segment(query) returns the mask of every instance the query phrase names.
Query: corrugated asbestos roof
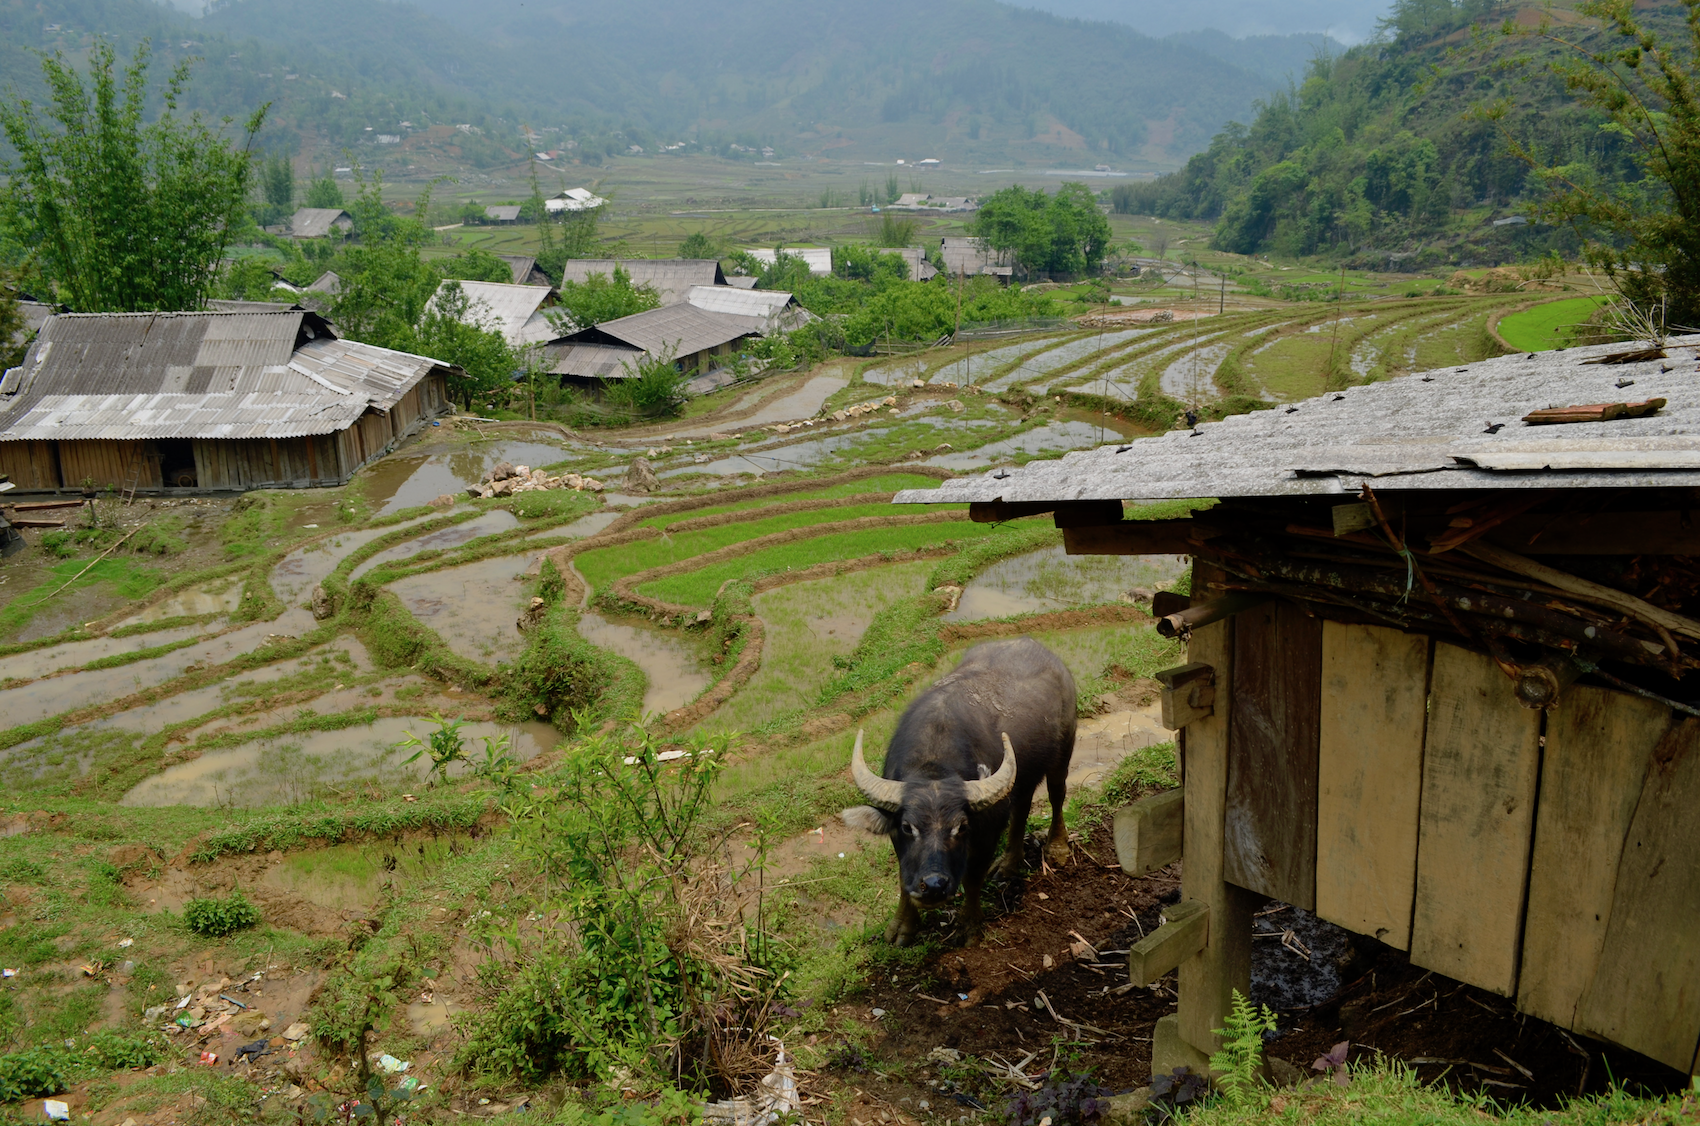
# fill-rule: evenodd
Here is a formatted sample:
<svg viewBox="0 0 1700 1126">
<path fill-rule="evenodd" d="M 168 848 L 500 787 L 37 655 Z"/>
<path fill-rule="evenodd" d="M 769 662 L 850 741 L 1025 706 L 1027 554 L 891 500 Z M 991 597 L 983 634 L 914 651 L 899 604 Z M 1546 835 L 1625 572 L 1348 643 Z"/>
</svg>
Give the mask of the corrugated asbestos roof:
<svg viewBox="0 0 1700 1126">
<path fill-rule="evenodd" d="M 766 318 L 771 316 L 794 302 L 793 294 L 781 291 L 746 290 L 728 286 L 713 286 L 703 285 L 691 287 L 684 297 L 691 306 L 709 311 Z"/>
<path fill-rule="evenodd" d="M 908 490 L 897 495 L 896 503 L 1099 500 L 1353 494 L 1368 480 L 1376 490 L 1543 488 L 1633 488 L 1700 485 L 1700 386 L 1695 382 L 1700 335 L 1669 341 L 1667 359 L 1628 364 L 1587 364 L 1583 361 L 1628 350 L 1624 345 L 1593 346 L 1531 355 L 1520 354 L 1384 381 L 1199 426 L 1068 454 L 1063 458 L 946 482 L 936 490 Z M 1666 406 L 1649 418 L 1534 426 L 1519 420 L 1535 409 L 1665 398 Z"/>
<path fill-rule="evenodd" d="M 485 207 L 485 214 L 489 219 L 499 222 L 514 222 L 518 220 L 522 208 L 518 205 L 494 205 Z"/>
<path fill-rule="evenodd" d="M 369 408 L 387 410 L 434 368 L 448 368 L 431 359 L 335 338 L 324 319 L 302 309 L 274 311 L 60 315 L 48 319 L 20 366 L 0 377 L 0 441 L 94 439 L 289 437 L 336 432 L 349 426 Z"/>
<path fill-rule="evenodd" d="M 433 296 L 428 307 L 434 308 L 445 287 L 457 283 L 469 300 L 468 318 L 485 327 L 501 332 L 510 344 L 516 346 L 547 342 L 562 335 L 539 312 L 555 291 L 551 287 L 475 281 L 445 282 Z"/>
<path fill-rule="evenodd" d="M 542 270 L 537 267 L 536 258 L 532 256 L 501 254 L 495 256 L 508 264 L 512 272 L 512 280 L 514 284 L 550 284 Z"/>
<path fill-rule="evenodd" d="M 763 334 L 767 318 L 710 312 L 685 303 L 661 307 L 593 326 L 564 338 L 562 343 L 623 345 L 659 356 L 670 349 L 677 359 L 745 337 Z"/>
<path fill-rule="evenodd" d="M 627 378 L 636 375 L 635 370 L 644 353 L 636 348 L 606 344 L 572 343 L 551 345 L 546 350 L 551 364 L 550 371 L 555 374 L 587 378 Z"/>
<path fill-rule="evenodd" d="M 585 283 L 592 274 L 600 274 L 611 279 L 616 266 L 625 271 L 634 285 L 650 285 L 656 289 L 664 306 L 686 301 L 686 292 L 695 286 L 727 286 L 727 281 L 718 261 L 690 259 L 573 259 L 566 262 L 563 282 Z"/>
<path fill-rule="evenodd" d="M 290 229 L 292 236 L 299 238 L 328 236 L 333 227 L 341 223 L 345 226 L 352 226 L 352 218 L 345 210 L 337 208 L 301 208 L 291 218 Z"/>
</svg>

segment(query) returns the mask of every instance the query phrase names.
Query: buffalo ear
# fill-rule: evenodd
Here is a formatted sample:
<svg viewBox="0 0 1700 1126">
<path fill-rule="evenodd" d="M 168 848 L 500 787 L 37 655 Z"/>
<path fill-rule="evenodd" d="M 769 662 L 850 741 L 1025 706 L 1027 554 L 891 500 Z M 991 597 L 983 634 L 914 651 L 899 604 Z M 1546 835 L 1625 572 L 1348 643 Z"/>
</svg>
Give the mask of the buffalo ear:
<svg viewBox="0 0 1700 1126">
<path fill-rule="evenodd" d="M 843 810 L 840 815 L 841 819 L 849 828 L 861 830 L 870 834 L 878 836 L 889 835 L 899 823 L 897 815 L 880 810 L 872 806 L 863 805 Z"/>
</svg>

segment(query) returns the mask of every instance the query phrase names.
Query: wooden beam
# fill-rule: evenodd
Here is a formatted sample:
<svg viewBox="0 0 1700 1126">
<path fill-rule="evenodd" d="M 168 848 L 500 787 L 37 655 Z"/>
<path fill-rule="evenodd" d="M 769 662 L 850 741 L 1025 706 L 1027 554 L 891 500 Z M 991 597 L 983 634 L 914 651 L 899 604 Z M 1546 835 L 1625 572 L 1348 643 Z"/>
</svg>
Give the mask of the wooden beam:
<svg viewBox="0 0 1700 1126">
<path fill-rule="evenodd" d="M 1483 541 L 1526 555 L 1634 555 L 1643 554 L 1682 555 L 1700 554 L 1700 512 L 1671 511 L 1657 512 L 1617 512 L 1590 515 L 1567 514 L 1527 514 L 1513 518 L 1482 536 Z"/>
<path fill-rule="evenodd" d="M 1163 618 L 1189 609 L 1191 605 L 1190 596 L 1170 591 L 1158 591 L 1153 595 L 1151 603 L 1151 613 L 1154 618 Z"/>
<path fill-rule="evenodd" d="M 1212 666 L 1198 662 L 1156 672 L 1155 677 L 1161 686 L 1161 704 L 1162 724 L 1167 730 L 1177 731 L 1192 723 L 1212 715 L 1215 697 L 1215 671 Z"/>
<path fill-rule="evenodd" d="M 38 502 L 19 502 L 14 504 L 9 502 L 4 507 L 12 508 L 21 513 L 53 509 L 82 507 L 87 501 L 80 497 L 75 499 Z"/>
<path fill-rule="evenodd" d="M 1131 948 L 1128 955 L 1130 979 L 1134 985 L 1148 986 L 1205 948 L 1209 931 L 1209 906 L 1198 900 L 1183 899 L 1164 910 L 1164 923 Z"/>
<path fill-rule="evenodd" d="M 1063 528 L 1065 552 L 1070 555 L 1118 555 L 1189 554 L 1195 549 L 1192 540 L 1194 524 L 1190 519 L 1157 521 L 1125 521 L 1089 526 Z"/>
<path fill-rule="evenodd" d="M 1113 835 L 1117 856 L 1125 873 L 1136 876 L 1144 875 L 1164 867 L 1181 858 L 1183 842 L 1184 795 L 1180 788 L 1149 796 L 1117 810 L 1113 816 Z"/>
<path fill-rule="evenodd" d="M 64 528 L 64 521 L 41 518 L 28 518 L 18 517 L 16 518 L 9 518 L 8 522 L 14 527 L 21 528 Z"/>
<path fill-rule="evenodd" d="M 1054 513 L 1057 528 L 1111 524 L 1120 522 L 1124 514 L 1121 500 L 1008 502 L 999 500 L 987 502 L 971 502 L 969 508 L 971 522 L 998 523 L 1026 517 Z"/>
<path fill-rule="evenodd" d="M 1272 596 L 1254 592 L 1231 592 L 1211 600 L 1190 605 L 1185 609 L 1158 619 L 1155 628 L 1160 636 L 1171 638 L 1182 636 L 1199 627 L 1272 602 Z"/>
<path fill-rule="evenodd" d="M 1060 529 L 1078 528 L 1120 524 L 1123 518 L 1123 506 L 1120 500 L 1105 501 L 1082 501 L 1057 506 L 1054 516 L 1055 526 Z"/>
</svg>

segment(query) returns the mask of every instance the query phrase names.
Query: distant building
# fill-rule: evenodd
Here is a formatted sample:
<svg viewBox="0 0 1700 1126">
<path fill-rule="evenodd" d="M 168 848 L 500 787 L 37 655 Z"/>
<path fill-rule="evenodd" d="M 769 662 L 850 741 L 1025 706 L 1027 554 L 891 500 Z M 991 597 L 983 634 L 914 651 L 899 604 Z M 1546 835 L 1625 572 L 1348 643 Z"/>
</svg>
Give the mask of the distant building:
<svg viewBox="0 0 1700 1126">
<path fill-rule="evenodd" d="M 544 201 L 546 213 L 553 214 L 593 210 L 606 204 L 608 201 L 583 188 L 572 188 Z"/>
<path fill-rule="evenodd" d="M 508 264 L 512 271 L 514 284 L 538 286 L 549 286 L 553 283 L 538 265 L 535 256 L 527 256 L 502 254 L 496 256 Z"/>
<path fill-rule="evenodd" d="M 521 210 L 520 205 L 495 205 L 485 207 L 485 215 L 490 222 L 497 224 L 510 225 L 518 222 Z"/>
<path fill-rule="evenodd" d="M 352 229 L 354 224 L 352 216 L 346 210 L 330 208 L 302 208 L 295 213 L 290 222 L 290 234 L 297 238 L 317 238 L 330 236 L 333 231 L 344 233 Z"/>
<path fill-rule="evenodd" d="M 337 485 L 448 407 L 446 378 L 459 370 L 433 359 L 338 339 L 330 323 L 312 311 L 259 304 L 236 312 L 61 314 L 47 318 L 21 365 L 0 376 L 0 469 L 22 490 L 106 488 L 234 490 Z"/>
<path fill-rule="evenodd" d="M 804 259 L 812 276 L 826 276 L 832 274 L 832 263 L 830 248 L 802 247 L 783 247 L 782 252 L 789 257 L 798 257 Z M 776 264 L 779 249 L 771 248 L 757 248 L 746 251 L 752 257 L 766 265 Z"/>
<path fill-rule="evenodd" d="M 944 237 L 941 241 L 941 253 L 945 267 L 944 272 L 952 276 L 967 276 L 988 275 L 997 277 L 1004 284 L 1008 284 L 1014 272 L 1007 253 L 994 252 L 983 239 L 966 237 Z"/>
<path fill-rule="evenodd" d="M 978 210 L 978 201 L 971 197 L 960 197 L 942 196 L 925 193 L 911 192 L 902 194 L 899 198 L 888 206 L 887 210 L 922 210 L 948 212 L 962 212 Z"/>
<path fill-rule="evenodd" d="M 559 333 L 544 315 L 542 310 L 554 306 L 558 293 L 551 287 L 463 280 L 443 282 L 428 304 L 427 309 L 435 309 L 447 286 L 458 285 L 469 300 L 466 321 L 501 333 L 511 346 L 517 347 L 545 343 L 558 337 Z"/>
<path fill-rule="evenodd" d="M 656 289 L 664 306 L 685 301 L 687 291 L 696 286 L 727 286 L 727 280 L 718 261 L 710 259 L 573 259 L 567 261 L 562 281 L 582 284 L 596 273 L 611 278 L 616 268 L 623 270 L 635 285 L 649 285 Z"/>
<path fill-rule="evenodd" d="M 587 328 L 551 343 L 545 351 L 551 362 L 551 371 L 567 381 L 583 382 L 634 377 L 643 360 L 670 354 L 676 367 L 686 373 L 710 371 L 719 360 L 738 351 L 742 342 L 804 323 L 812 318 L 789 293 L 724 287 L 692 287 L 686 300 Z"/>
<path fill-rule="evenodd" d="M 903 258 L 909 267 L 909 280 L 914 281 L 927 281 L 937 275 L 938 271 L 920 248 L 906 247 L 900 248 L 881 249 L 881 253 L 896 255 Z"/>
</svg>

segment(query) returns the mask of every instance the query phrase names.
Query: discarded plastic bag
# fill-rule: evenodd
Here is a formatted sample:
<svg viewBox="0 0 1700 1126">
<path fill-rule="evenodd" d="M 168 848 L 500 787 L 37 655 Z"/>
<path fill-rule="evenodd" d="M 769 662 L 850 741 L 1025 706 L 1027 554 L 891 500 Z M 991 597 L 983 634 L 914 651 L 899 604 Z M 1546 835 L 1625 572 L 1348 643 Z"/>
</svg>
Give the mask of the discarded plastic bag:
<svg viewBox="0 0 1700 1126">
<path fill-rule="evenodd" d="M 59 1100 L 44 1100 L 43 1107 L 44 1113 L 49 1120 L 62 1121 L 68 1121 L 70 1117 L 70 1109 L 67 1103 Z"/>
<path fill-rule="evenodd" d="M 781 1044 L 774 1070 L 760 1081 L 757 1093 L 752 1096 L 706 1104 L 703 1109 L 704 1123 L 729 1123 L 733 1126 L 770 1126 L 788 1116 L 799 1113 L 802 1107 L 793 1065 Z"/>
<path fill-rule="evenodd" d="M 393 1074 L 405 1071 L 410 1067 L 410 1061 L 403 1061 L 387 1053 L 379 1057 L 378 1066 L 387 1073 Z"/>
</svg>

